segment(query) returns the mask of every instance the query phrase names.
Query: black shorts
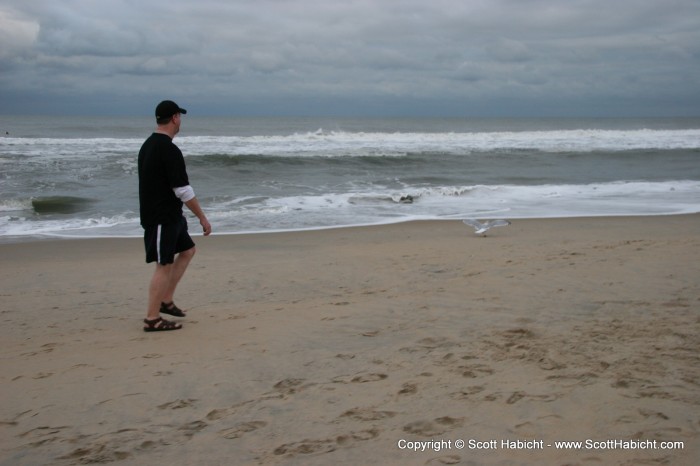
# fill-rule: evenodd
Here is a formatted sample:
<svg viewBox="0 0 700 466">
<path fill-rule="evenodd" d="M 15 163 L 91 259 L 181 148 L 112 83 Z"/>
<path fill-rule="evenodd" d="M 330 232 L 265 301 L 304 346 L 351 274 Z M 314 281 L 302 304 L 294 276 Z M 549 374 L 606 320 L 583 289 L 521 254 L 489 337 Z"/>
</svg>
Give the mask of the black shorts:
<svg viewBox="0 0 700 466">
<path fill-rule="evenodd" d="M 180 221 L 170 224 L 148 226 L 144 227 L 144 240 L 146 255 L 146 263 L 157 262 L 162 265 L 172 264 L 176 254 L 193 248 L 195 244 L 188 233 L 187 220 L 182 216 Z"/>
</svg>

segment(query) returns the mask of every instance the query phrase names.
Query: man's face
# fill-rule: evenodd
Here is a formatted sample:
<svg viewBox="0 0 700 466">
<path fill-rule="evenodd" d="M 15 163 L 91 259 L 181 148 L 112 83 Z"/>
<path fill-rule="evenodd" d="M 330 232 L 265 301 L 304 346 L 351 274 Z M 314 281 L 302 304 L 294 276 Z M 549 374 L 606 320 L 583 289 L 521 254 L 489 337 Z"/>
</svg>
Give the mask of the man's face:
<svg viewBox="0 0 700 466">
<path fill-rule="evenodd" d="M 178 113 L 174 115 L 173 116 L 172 120 L 175 126 L 175 134 L 178 134 L 180 129 L 181 119 L 181 115 L 182 114 Z"/>
</svg>

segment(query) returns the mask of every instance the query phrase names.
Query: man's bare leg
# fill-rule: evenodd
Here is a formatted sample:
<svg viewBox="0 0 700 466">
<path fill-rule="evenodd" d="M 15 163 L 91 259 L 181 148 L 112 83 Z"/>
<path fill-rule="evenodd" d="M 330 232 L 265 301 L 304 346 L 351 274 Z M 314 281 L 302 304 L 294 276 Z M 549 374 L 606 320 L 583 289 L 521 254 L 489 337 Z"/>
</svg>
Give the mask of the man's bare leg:
<svg viewBox="0 0 700 466">
<path fill-rule="evenodd" d="M 160 302 L 158 302 L 158 308 L 160 308 L 160 303 L 172 303 L 174 300 L 174 296 L 176 289 L 196 251 L 195 247 L 178 254 L 170 270 L 168 281 Z"/>
<path fill-rule="evenodd" d="M 149 286 L 149 296 L 147 312 L 147 319 L 152 321 L 160 317 L 160 311 L 161 303 L 168 290 L 174 264 L 160 265 L 162 264 L 157 264 Z"/>
</svg>

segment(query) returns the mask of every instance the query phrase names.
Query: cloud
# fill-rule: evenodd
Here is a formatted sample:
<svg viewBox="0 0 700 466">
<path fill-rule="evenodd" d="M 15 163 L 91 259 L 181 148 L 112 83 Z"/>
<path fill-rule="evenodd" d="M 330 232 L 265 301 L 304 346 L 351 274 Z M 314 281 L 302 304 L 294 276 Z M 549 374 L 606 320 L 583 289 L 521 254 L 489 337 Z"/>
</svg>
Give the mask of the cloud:
<svg viewBox="0 0 700 466">
<path fill-rule="evenodd" d="M 26 53 L 37 40 L 39 29 L 39 24 L 24 16 L 15 10 L 9 9 L 0 9 L 0 59 L 4 59 L 21 56 Z"/>
<path fill-rule="evenodd" d="M 521 42 L 515 40 L 500 38 L 495 40 L 490 44 L 486 46 L 486 50 L 495 60 L 505 62 L 524 62 L 533 59 L 533 55 L 528 46 Z"/>
<path fill-rule="evenodd" d="M 380 0 L 259 0 L 252 2 L 241 0 L 168 0 L 95 2 L 88 0 L 6 0 L 0 8 L 0 98 L 15 105 L 2 111 L 20 111 L 22 96 L 44 96 L 44 102 L 72 99 L 75 111 L 92 112 L 96 94 L 119 101 L 123 112 L 137 111 L 163 95 L 200 102 L 205 112 L 226 112 L 232 108 L 263 113 L 285 111 L 336 113 L 435 111 L 448 108 L 512 112 L 516 106 L 570 111 L 577 102 L 602 113 L 620 111 L 621 104 L 633 102 L 637 111 L 681 113 L 697 112 L 700 90 L 695 78 L 700 72 L 700 4 L 695 0 L 621 0 L 614 2 L 603 0 L 467 0 Z"/>
</svg>

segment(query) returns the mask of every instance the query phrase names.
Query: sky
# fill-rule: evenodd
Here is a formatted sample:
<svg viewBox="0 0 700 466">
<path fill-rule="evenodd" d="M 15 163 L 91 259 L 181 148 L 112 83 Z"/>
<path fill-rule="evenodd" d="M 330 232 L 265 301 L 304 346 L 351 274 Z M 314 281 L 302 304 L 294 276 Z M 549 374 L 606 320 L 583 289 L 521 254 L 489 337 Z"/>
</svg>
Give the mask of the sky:
<svg viewBox="0 0 700 466">
<path fill-rule="evenodd" d="M 93 115 L 150 115 L 158 101 L 171 98 L 192 114 L 238 116 L 372 116 L 441 117 L 700 116 L 700 0 L 168 0 L 0 0 L 0 114 Z"/>
</svg>

